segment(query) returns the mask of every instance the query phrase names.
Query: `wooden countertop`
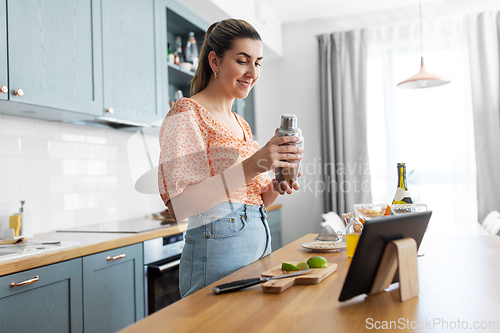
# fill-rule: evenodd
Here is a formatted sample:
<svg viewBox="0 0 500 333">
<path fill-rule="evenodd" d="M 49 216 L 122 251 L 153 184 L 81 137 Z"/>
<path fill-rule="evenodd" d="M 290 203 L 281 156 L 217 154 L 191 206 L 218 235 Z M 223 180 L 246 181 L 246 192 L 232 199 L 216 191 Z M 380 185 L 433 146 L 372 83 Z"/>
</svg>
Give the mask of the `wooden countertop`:
<svg viewBox="0 0 500 333">
<path fill-rule="evenodd" d="M 0 262 L 0 276 L 11 274 L 25 270 L 43 266 L 80 257 L 129 245 L 146 241 L 154 238 L 167 236 L 186 231 L 187 227 L 187 223 L 181 223 L 178 225 L 136 234 L 124 233 L 99 233 L 65 232 L 52 232 L 44 234 L 38 234 L 29 241 L 72 241 L 80 243 L 78 247 L 67 248 L 56 251 L 13 260 L 12 261 Z M 268 212 L 281 208 L 282 204 L 274 204 L 267 208 Z"/>
<path fill-rule="evenodd" d="M 51 264 L 76 258 L 133 244 L 142 242 L 151 239 L 180 233 L 185 231 L 187 227 L 187 223 L 182 223 L 178 225 L 135 234 L 127 233 L 99 233 L 67 232 L 54 232 L 37 235 L 29 241 L 75 241 L 81 244 L 75 247 L 61 249 L 60 251 L 50 252 L 0 263 L 0 276 Z"/>
<path fill-rule="evenodd" d="M 300 244 L 313 240 L 315 234 L 305 236 L 262 259 L 124 329 L 121 333 L 144 332 L 258 332 L 354 332 L 377 328 L 385 331 L 405 329 L 418 332 L 431 331 L 441 331 L 455 327 L 467 325 L 469 331 L 478 331 L 473 325 L 492 327 L 491 331 L 499 332 L 500 328 L 498 313 L 500 306 L 500 290 L 497 286 L 500 279 L 500 236 L 426 236 L 419 251 L 425 255 L 418 258 L 420 295 L 401 304 L 397 284 L 391 286 L 386 291 L 371 297 L 359 296 L 343 303 L 338 302 L 338 298 L 351 261 L 343 250 L 338 253 L 321 253 L 327 260 L 338 264 L 338 270 L 318 285 L 300 285 L 292 287 L 281 294 L 265 294 L 260 286 L 255 286 L 242 291 L 226 294 L 214 295 L 211 290 L 213 286 L 235 280 L 259 276 L 263 272 L 286 261 L 304 261 L 316 254 L 302 248 Z"/>
</svg>

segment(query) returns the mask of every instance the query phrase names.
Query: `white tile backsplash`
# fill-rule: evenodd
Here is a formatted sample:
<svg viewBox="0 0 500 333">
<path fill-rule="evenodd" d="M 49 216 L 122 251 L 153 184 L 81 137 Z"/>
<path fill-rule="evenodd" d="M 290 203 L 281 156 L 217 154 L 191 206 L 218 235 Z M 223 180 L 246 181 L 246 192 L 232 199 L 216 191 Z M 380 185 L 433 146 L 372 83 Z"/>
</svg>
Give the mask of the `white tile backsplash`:
<svg viewBox="0 0 500 333">
<path fill-rule="evenodd" d="M 23 138 L 32 138 L 36 137 L 35 134 L 35 120 L 29 118 L 19 117 L 3 116 L 3 123 L 2 136 L 7 136 Z"/>
<path fill-rule="evenodd" d="M 20 179 L 20 195 L 42 195 L 48 193 L 47 191 L 51 188 L 50 183 L 50 178 L 46 177 L 30 176 L 21 176 Z"/>
<path fill-rule="evenodd" d="M 41 233 L 110 221 L 122 220 L 147 216 L 164 209 L 163 203 L 158 195 L 141 194 L 136 191 L 129 169 L 129 157 L 133 160 L 141 157 L 127 155 L 127 142 L 134 132 L 44 121 L 4 115 L 0 115 L 0 231 L 8 224 L 8 217 L 19 210 L 19 200 L 26 200 L 26 209 L 30 211 L 32 216 L 34 233 Z"/>
<path fill-rule="evenodd" d="M 42 140 L 35 138 L 21 138 L 21 145 L 20 143 L 21 151 L 21 156 L 38 157 L 49 157 L 49 151 L 48 147 L 49 145 L 46 140 Z"/>
<path fill-rule="evenodd" d="M 53 176 L 55 177 L 50 177 L 50 193 L 74 193 L 76 189 L 75 182 L 75 177 L 67 176 Z M 47 191 L 47 189 L 44 190 Z"/>
<path fill-rule="evenodd" d="M 66 176 L 73 176 L 86 175 L 87 163 L 88 161 L 84 160 L 70 159 L 66 159 L 62 160 L 62 174 Z"/>
<path fill-rule="evenodd" d="M 96 145 L 92 144 L 80 143 L 76 143 L 74 144 L 75 152 L 75 157 L 78 158 L 87 159 L 91 160 L 96 158 L 96 154 L 95 149 L 96 151 Z"/>
<path fill-rule="evenodd" d="M 102 176 L 107 174 L 107 163 L 106 161 L 94 160 L 86 160 L 87 175 L 91 175 Z"/>
<path fill-rule="evenodd" d="M 75 191 L 78 192 L 92 192 L 97 191 L 97 177 L 95 176 L 77 176 L 79 177 L 75 177 Z"/>
<path fill-rule="evenodd" d="M 0 151 L 2 156 L 19 156 L 21 153 L 21 140 L 20 138 L 0 136 Z"/>
<path fill-rule="evenodd" d="M 102 177 L 97 177 L 98 189 L 100 191 L 116 191 L 117 189 L 117 176 L 106 176 Z"/>
<path fill-rule="evenodd" d="M 75 144 L 71 142 L 68 142 L 51 140 L 49 141 L 48 142 L 48 156 L 52 158 L 75 158 Z"/>
<path fill-rule="evenodd" d="M 39 158 L 35 160 L 36 176 L 55 176 L 63 174 L 63 160 L 56 158 Z"/>
<path fill-rule="evenodd" d="M 3 171 L 5 175 L 12 176 L 34 176 L 36 173 L 35 161 L 33 158 L 21 156 L 17 157 L 9 156 L 2 157 L 4 166 Z"/>
<path fill-rule="evenodd" d="M 20 179 L 22 177 L 6 176 L 0 176 L 0 196 L 4 197 L 15 196 L 20 195 L 21 184 Z"/>
</svg>

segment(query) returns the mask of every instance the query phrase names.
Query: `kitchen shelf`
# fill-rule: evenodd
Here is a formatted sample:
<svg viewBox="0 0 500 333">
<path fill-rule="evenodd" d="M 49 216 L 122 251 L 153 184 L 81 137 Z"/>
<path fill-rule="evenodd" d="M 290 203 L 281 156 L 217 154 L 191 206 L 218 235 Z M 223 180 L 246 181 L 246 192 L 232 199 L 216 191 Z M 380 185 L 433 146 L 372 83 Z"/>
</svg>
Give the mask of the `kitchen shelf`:
<svg viewBox="0 0 500 333">
<path fill-rule="evenodd" d="M 194 76 L 194 72 L 185 70 L 180 68 L 178 65 L 170 64 L 172 63 L 167 63 L 168 67 L 169 84 L 174 86 L 178 88 L 179 89 L 183 90 L 187 87 L 189 89 L 190 82 Z"/>
<path fill-rule="evenodd" d="M 167 23 L 167 43 L 170 44 L 172 51 L 175 52 L 175 40 L 177 36 L 181 37 L 182 43 L 185 47 L 190 32 L 194 32 L 198 48 L 200 51 L 205 32 L 205 24 L 193 18 L 188 10 L 178 7 L 172 7 L 166 9 Z M 189 97 L 191 81 L 194 75 L 194 72 L 181 69 L 179 66 L 167 62 L 167 71 L 169 84 L 168 91 L 170 101 L 175 101 L 175 92 L 180 89 L 183 93 L 183 96 Z"/>
</svg>

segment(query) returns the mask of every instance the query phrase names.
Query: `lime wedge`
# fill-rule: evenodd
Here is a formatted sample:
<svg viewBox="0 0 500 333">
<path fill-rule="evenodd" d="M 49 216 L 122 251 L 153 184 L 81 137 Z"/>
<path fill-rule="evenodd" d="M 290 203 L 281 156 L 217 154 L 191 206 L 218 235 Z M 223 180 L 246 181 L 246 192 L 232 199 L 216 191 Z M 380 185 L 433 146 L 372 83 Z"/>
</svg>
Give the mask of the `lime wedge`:
<svg viewBox="0 0 500 333">
<path fill-rule="evenodd" d="M 310 268 L 323 268 L 328 267 L 328 263 L 326 259 L 324 257 L 320 256 L 316 256 L 308 259 L 307 264 L 308 264 Z"/>
<path fill-rule="evenodd" d="M 298 267 L 292 264 L 288 263 L 282 263 L 282 270 L 287 271 L 298 271 L 299 269 Z"/>
<path fill-rule="evenodd" d="M 301 270 L 307 270 L 309 269 L 309 265 L 307 263 L 303 262 L 299 262 L 296 266 L 297 267 Z"/>
</svg>

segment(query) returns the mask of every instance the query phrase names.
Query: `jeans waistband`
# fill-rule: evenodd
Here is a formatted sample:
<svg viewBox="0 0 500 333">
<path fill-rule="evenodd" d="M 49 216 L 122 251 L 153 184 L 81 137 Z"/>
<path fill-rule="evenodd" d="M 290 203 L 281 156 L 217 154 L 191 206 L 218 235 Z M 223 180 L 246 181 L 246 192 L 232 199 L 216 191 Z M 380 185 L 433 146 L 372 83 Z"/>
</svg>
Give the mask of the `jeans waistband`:
<svg viewBox="0 0 500 333">
<path fill-rule="evenodd" d="M 241 203 L 235 202 L 222 202 L 200 214 L 199 216 L 227 216 L 233 214 L 243 215 L 248 218 L 253 217 L 265 217 L 267 211 L 264 205 L 259 206 L 255 205 Z"/>
</svg>

